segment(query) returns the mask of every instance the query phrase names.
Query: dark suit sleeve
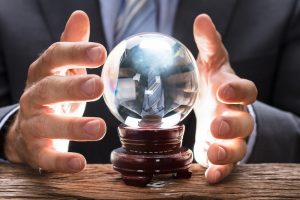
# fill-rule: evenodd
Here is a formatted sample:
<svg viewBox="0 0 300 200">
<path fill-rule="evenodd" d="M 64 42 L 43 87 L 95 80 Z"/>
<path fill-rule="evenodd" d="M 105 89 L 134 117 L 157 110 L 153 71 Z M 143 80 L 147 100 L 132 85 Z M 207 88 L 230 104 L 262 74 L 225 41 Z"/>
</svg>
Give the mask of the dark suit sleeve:
<svg viewBox="0 0 300 200">
<path fill-rule="evenodd" d="M 0 50 L 0 107 L 8 105 L 10 102 L 9 89 L 9 85 L 7 73 L 5 67 L 5 63 L 3 57 L 3 55 L 1 49 Z M 1 41 L 0 42 L 0 46 L 2 46 Z"/>
<path fill-rule="evenodd" d="M 272 81 L 275 83 L 273 93 L 273 98 L 272 107 L 258 102 L 254 104 L 254 109 L 256 114 L 257 128 L 257 136 L 255 145 L 250 158 L 249 162 L 300 162 L 300 82 L 300 3 L 298 0 L 296 5 L 289 24 L 287 25 L 285 33 L 282 37 L 281 51 L 278 61 L 276 80 L 264 80 L 267 81 Z"/>
<path fill-rule="evenodd" d="M 253 106 L 256 116 L 257 130 L 257 134 L 255 144 L 250 157 L 247 163 L 258 163 L 265 162 L 263 163 L 274 162 L 300 162 L 300 119 L 295 114 L 275 108 L 257 101 Z"/>
<path fill-rule="evenodd" d="M 12 116 L 16 113 L 18 109 L 18 105 L 16 104 L 12 105 L 8 105 L 11 104 L 8 76 L 5 66 L 5 62 L 3 58 L 3 53 L 0 48 L 0 135 L 0 163 L 1 161 L 2 163 L 1 158 L 4 158 L 3 151 L 3 142 L 4 134 L 5 134 L 9 123 L 8 123 L 11 116 Z M 1 40 L 0 42 L 0 46 L 2 47 Z"/>
</svg>

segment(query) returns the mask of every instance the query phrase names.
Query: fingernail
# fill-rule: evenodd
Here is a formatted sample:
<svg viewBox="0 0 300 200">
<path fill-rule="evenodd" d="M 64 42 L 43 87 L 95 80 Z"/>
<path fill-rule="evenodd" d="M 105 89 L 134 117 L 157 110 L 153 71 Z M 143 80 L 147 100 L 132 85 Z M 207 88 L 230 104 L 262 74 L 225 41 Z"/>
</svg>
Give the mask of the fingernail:
<svg viewBox="0 0 300 200">
<path fill-rule="evenodd" d="M 214 176 L 214 183 L 216 183 L 220 181 L 222 175 L 220 171 L 221 170 L 216 170 Z"/>
<path fill-rule="evenodd" d="M 69 168 L 73 171 L 80 171 L 83 167 L 84 164 L 82 162 L 80 158 L 73 158 L 69 160 L 68 164 Z"/>
<path fill-rule="evenodd" d="M 226 121 L 222 119 L 219 127 L 218 136 L 223 137 L 228 134 L 230 130 L 230 126 L 229 125 Z"/>
<path fill-rule="evenodd" d="M 97 46 L 98 47 L 93 47 L 87 50 L 87 55 L 89 59 L 93 62 L 97 61 L 101 58 L 102 54 L 101 56 L 102 52 L 101 47 Z"/>
<path fill-rule="evenodd" d="M 225 149 L 219 146 L 218 149 L 218 153 L 217 157 L 218 161 L 221 161 L 225 160 L 226 156 L 226 152 Z"/>
<path fill-rule="evenodd" d="M 222 95 L 223 95 L 222 99 L 223 98 L 226 100 L 234 100 L 236 97 L 235 91 L 232 86 L 228 85 L 223 89 Z"/>
<path fill-rule="evenodd" d="M 85 124 L 83 128 L 84 130 L 84 131 L 88 137 L 94 139 L 98 134 L 100 130 L 100 124 L 98 120 L 95 120 L 91 121 Z"/>
<path fill-rule="evenodd" d="M 87 96 L 93 96 L 95 93 L 95 78 L 91 78 L 89 79 L 82 84 L 81 89 Z"/>
</svg>

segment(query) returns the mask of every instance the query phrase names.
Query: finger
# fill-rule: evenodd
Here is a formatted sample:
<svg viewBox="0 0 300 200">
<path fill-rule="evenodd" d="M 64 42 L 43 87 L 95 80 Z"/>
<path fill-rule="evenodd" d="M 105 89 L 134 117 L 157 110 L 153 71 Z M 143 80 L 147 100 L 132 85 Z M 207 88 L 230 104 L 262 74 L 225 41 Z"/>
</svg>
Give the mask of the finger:
<svg viewBox="0 0 300 200">
<path fill-rule="evenodd" d="M 245 111 L 231 110 L 232 111 L 224 112 L 222 116 L 217 117 L 212 121 L 211 126 L 211 132 L 214 137 L 220 139 L 245 138 L 249 136 L 253 129 L 254 125 L 254 121 L 251 115 Z"/>
<path fill-rule="evenodd" d="M 236 79 L 236 80 L 226 83 L 220 86 L 217 93 L 218 100 L 224 103 L 239 104 L 247 105 L 252 103 L 256 100 L 257 94 L 257 89 L 254 83 L 251 81 L 244 79 Z"/>
<path fill-rule="evenodd" d="M 221 66 L 221 64 L 226 62 L 228 59 L 227 50 L 226 52 L 225 48 L 222 43 L 221 38 L 216 29 L 214 24 L 209 16 L 205 14 L 201 14 L 195 19 L 193 28 L 194 30 L 194 35 L 195 41 L 199 51 L 199 55 L 198 60 L 199 61 L 201 65 L 199 66 L 205 66 L 207 70 L 212 70 L 217 68 Z"/>
<path fill-rule="evenodd" d="M 28 78 L 30 83 L 35 82 L 47 76 L 55 74 L 60 70 L 64 69 L 77 68 L 81 68 L 84 66 L 96 68 L 100 65 L 104 64 L 106 57 L 106 51 L 104 47 L 100 44 L 94 43 L 85 43 L 83 42 L 79 43 L 75 43 L 59 42 L 53 44 L 29 67 Z"/>
<path fill-rule="evenodd" d="M 65 29 L 61 36 L 61 41 L 66 42 L 87 42 L 89 41 L 90 29 L 90 24 L 89 19 L 86 13 L 82 11 L 76 11 L 74 12 L 73 12 L 68 21 L 66 24 Z M 61 75 L 67 75 L 69 76 L 81 74 L 83 75 L 87 74 L 87 72 L 85 68 L 71 68 L 73 69 L 64 70 L 60 70 L 59 73 Z"/>
<path fill-rule="evenodd" d="M 21 105 L 27 106 L 29 110 L 39 108 L 42 106 L 49 105 L 60 102 L 75 102 L 90 101 L 94 100 L 98 98 L 102 95 L 103 91 L 103 83 L 100 77 L 93 75 L 79 76 L 64 77 L 60 76 L 50 76 L 45 78 L 37 83 L 33 86 L 26 90 L 22 97 L 20 101 Z"/>
<path fill-rule="evenodd" d="M 233 163 L 235 163 L 241 160 L 245 156 L 246 152 L 246 143 L 244 139 L 233 139 L 229 140 L 226 140 L 218 141 L 210 146 L 207 153 L 209 161 L 214 164 L 219 165 L 223 165 Z"/>
<path fill-rule="evenodd" d="M 76 11 L 72 13 L 67 23 L 66 24 L 65 29 L 61 36 L 61 41 L 70 42 L 78 42 L 83 41 L 87 42 L 89 40 L 90 30 L 90 24 L 88 16 L 85 12 L 81 11 Z"/>
<path fill-rule="evenodd" d="M 46 171 L 52 172 L 73 173 L 79 172 L 83 170 L 86 166 L 86 162 L 85 158 L 81 155 L 77 153 L 68 153 L 58 152 L 54 150 L 49 148 L 45 148 L 41 147 L 40 149 L 37 149 L 37 157 L 34 168 L 41 168 Z"/>
<path fill-rule="evenodd" d="M 89 117 L 71 117 L 61 116 L 50 114 L 42 114 L 44 115 L 39 115 L 29 118 L 23 126 L 25 134 L 30 135 L 30 137 L 46 138 L 51 139 L 66 139 L 76 141 L 92 141 L 99 140 L 105 136 L 106 130 L 106 126 L 105 121 L 99 118 Z"/>
<path fill-rule="evenodd" d="M 205 175 L 207 182 L 211 184 L 214 184 L 219 182 L 229 175 L 233 169 L 234 164 L 229 164 L 227 165 L 212 165 L 206 170 Z"/>
</svg>

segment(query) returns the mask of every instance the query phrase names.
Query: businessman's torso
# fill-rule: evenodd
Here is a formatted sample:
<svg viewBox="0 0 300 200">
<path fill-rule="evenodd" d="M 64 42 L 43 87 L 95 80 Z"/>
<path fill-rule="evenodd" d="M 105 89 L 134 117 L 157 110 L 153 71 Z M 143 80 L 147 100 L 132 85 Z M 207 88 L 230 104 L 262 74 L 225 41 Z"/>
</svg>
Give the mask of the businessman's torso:
<svg viewBox="0 0 300 200">
<path fill-rule="evenodd" d="M 290 20 L 295 0 L 271 0 L 259 1 L 247 0 L 243 1 L 231 0 L 224 2 L 217 0 L 182 1 L 179 4 L 174 26 L 174 37 L 180 40 L 192 51 L 195 57 L 198 53 L 193 38 L 193 20 L 199 13 L 206 13 L 211 16 L 223 38 L 224 43 L 229 53 L 232 66 L 239 76 L 254 81 L 259 89 L 259 99 L 268 103 L 272 103 L 274 97 L 272 87 L 277 75 L 278 61 L 281 54 L 282 42 L 287 30 L 287 25 Z M 45 0 L 5 0 L 0 2 L 0 59 L 4 68 L 7 79 L 3 85 L 10 91 L 8 98 L 11 103 L 16 103 L 23 91 L 29 66 L 50 44 L 59 40 L 60 35 L 69 16 L 74 10 L 80 9 L 85 11 L 89 15 L 91 23 L 91 36 L 90 41 L 106 44 L 100 15 L 98 0 L 83 1 L 79 0 L 70 1 L 66 0 L 55 1 Z M 108 127 L 106 136 L 102 141 L 85 143 L 72 143 L 69 150 L 83 153 L 89 162 L 108 162 L 110 151 L 120 145 L 116 130 L 119 122 L 110 114 L 102 99 L 96 102 L 88 103 L 85 115 L 102 117 L 106 120 Z M 186 131 L 184 145 L 193 148 L 195 124 L 195 118 L 193 113 L 185 119 Z M 100 75 L 101 68 L 88 71 Z"/>
</svg>

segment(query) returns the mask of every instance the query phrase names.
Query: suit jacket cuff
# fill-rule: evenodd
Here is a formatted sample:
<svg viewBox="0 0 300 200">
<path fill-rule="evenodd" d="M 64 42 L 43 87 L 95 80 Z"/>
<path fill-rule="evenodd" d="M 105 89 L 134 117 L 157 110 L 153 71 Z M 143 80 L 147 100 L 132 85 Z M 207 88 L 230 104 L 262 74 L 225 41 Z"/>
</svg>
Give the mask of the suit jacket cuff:
<svg viewBox="0 0 300 200">
<path fill-rule="evenodd" d="M 300 118 L 292 113 L 288 112 L 278 109 L 257 101 L 252 105 L 255 111 L 257 124 L 257 134 L 254 147 L 248 161 L 250 163 L 260 163 L 262 162 L 267 163 L 282 162 L 286 163 L 291 162 L 300 162 L 300 147 L 299 143 L 300 139 Z"/>
</svg>

